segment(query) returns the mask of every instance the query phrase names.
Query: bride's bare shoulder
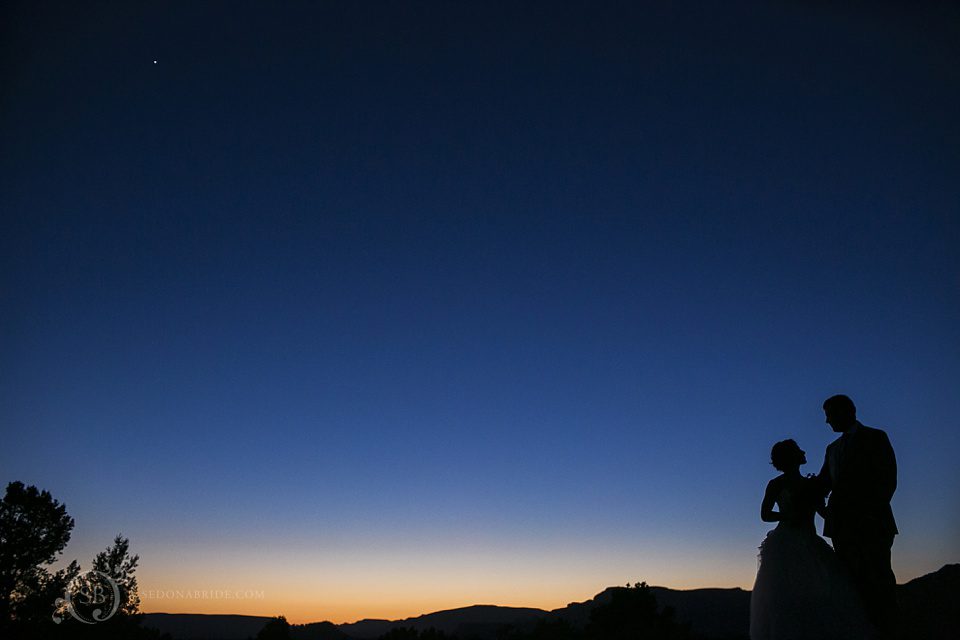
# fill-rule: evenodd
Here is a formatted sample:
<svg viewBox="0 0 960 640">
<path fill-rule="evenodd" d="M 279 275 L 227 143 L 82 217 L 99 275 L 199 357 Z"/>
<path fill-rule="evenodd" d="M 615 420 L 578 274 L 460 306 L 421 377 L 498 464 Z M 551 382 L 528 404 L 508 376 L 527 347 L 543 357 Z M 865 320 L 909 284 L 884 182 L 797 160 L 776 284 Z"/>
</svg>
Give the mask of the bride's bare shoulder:
<svg viewBox="0 0 960 640">
<path fill-rule="evenodd" d="M 770 492 L 775 491 L 779 491 L 783 484 L 785 476 L 783 475 L 778 475 L 770 480 L 767 485 L 767 491 Z"/>
</svg>

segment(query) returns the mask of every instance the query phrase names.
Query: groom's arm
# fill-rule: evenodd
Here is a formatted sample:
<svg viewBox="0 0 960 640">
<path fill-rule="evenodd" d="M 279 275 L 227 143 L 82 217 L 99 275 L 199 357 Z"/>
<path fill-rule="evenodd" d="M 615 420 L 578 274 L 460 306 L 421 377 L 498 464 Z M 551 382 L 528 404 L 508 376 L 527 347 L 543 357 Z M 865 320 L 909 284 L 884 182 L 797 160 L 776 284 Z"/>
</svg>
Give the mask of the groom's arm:
<svg viewBox="0 0 960 640">
<path fill-rule="evenodd" d="M 830 472 L 829 462 L 830 452 L 830 447 L 828 446 L 824 456 L 824 461 L 821 469 L 816 478 L 817 483 L 821 496 L 825 498 L 831 491 L 833 481 Z"/>
<path fill-rule="evenodd" d="M 826 504 L 826 497 L 832 490 L 832 485 L 833 481 L 830 472 L 829 462 L 830 450 L 829 445 L 824 456 L 824 461 L 821 469 L 819 473 L 814 479 L 816 484 L 817 496 L 817 504 L 816 511 L 826 522 L 828 515 Z"/>
</svg>

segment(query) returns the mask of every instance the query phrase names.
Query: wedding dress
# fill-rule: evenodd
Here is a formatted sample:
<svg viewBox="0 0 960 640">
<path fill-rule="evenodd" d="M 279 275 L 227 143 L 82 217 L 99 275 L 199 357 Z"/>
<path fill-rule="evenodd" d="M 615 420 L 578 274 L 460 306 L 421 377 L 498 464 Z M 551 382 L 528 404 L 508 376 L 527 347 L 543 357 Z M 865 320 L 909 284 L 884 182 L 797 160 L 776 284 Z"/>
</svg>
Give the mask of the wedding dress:
<svg viewBox="0 0 960 640">
<path fill-rule="evenodd" d="M 793 482 L 785 481 L 776 500 L 781 518 L 776 528 L 770 531 L 760 546 L 759 567 L 751 598 L 750 619 L 750 640 L 857 640 L 875 637 L 864 615 L 860 601 L 829 544 L 815 532 L 814 517 L 817 502 L 817 492 L 812 480 L 797 477 Z"/>
</svg>

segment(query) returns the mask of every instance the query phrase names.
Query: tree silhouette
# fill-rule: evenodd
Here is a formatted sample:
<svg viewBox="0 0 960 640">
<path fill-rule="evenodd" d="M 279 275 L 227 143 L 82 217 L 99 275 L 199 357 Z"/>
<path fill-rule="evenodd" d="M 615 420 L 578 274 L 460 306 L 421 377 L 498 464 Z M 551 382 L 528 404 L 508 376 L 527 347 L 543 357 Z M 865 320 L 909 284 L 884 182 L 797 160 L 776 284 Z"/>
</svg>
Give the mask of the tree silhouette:
<svg viewBox="0 0 960 640">
<path fill-rule="evenodd" d="M 667 607 L 660 611 L 655 596 L 644 581 L 631 587 L 611 589 L 611 596 L 609 601 L 599 606 L 591 612 L 590 621 L 585 630 L 587 640 L 681 640 L 689 637 L 687 629 L 675 621 L 673 609 Z"/>
<path fill-rule="evenodd" d="M 102 552 L 98 553 L 93 562 L 93 569 L 109 576 L 117 583 L 120 591 L 120 605 L 117 613 L 121 615 L 134 615 L 138 613 L 140 601 L 136 576 L 134 574 L 139 561 L 139 555 L 129 556 L 129 540 L 119 534 L 115 537 L 113 545 Z"/>
<path fill-rule="evenodd" d="M 285 617 L 281 615 L 268 621 L 261 631 L 256 635 L 256 640 L 290 640 L 290 626 Z"/>
<path fill-rule="evenodd" d="M 75 562 L 66 569 L 52 574 L 43 566 L 53 563 L 69 541 L 74 522 L 66 513 L 65 507 L 52 497 L 50 493 L 16 481 L 8 484 L 4 498 L 0 505 L 0 629 L 11 629 L 15 620 L 25 621 L 34 620 L 42 609 L 48 617 L 53 599 L 48 597 L 58 591 L 62 594 L 67 583 L 75 576 L 78 569 Z"/>
<path fill-rule="evenodd" d="M 129 540 L 118 534 L 113 544 L 94 558 L 92 568 L 112 578 L 119 588 L 120 598 L 116 614 L 104 622 L 85 624 L 74 619 L 65 601 L 68 590 L 76 601 L 89 581 L 75 560 L 65 568 L 52 573 L 44 566 L 53 563 L 69 541 L 74 522 L 63 506 L 47 492 L 19 482 L 10 482 L 0 506 L 0 637 L 4 640 L 48 640 L 58 638 L 74 640 L 135 640 L 160 638 L 158 633 L 140 627 L 139 598 L 135 571 L 140 557 L 129 555 Z M 54 614 L 58 616 L 59 624 L 55 623 Z"/>
<path fill-rule="evenodd" d="M 676 621 L 672 607 L 659 608 L 654 592 L 644 583 L 637 583 L 632 586 L 611 588 L 598 596 L 590 613 L 586 625 L 576 619 L 549 616 L 541 619 L 531 628 L 510 627 L 498 633 L 498 640 L 687 640 L 691 638 L 688 627 Z"/>
</svg>

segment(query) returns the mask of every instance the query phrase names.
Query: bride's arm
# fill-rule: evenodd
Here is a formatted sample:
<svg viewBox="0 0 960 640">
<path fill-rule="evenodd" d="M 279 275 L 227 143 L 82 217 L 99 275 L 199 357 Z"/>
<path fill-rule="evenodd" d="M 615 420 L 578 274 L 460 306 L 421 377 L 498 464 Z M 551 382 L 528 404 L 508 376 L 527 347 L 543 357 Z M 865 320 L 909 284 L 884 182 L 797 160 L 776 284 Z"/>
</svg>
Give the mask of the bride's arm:
<svg viewBox="0 0 960 640">
<path fill-rule="evenodd" d="M 779 512 L 772 510 L 776 502 L 776 498 L 779 493 L 779 484 L 776 477 L 768 483 L 761 505 L 761 519 L 765 522 L 777 522 L 781 519 Z"/>
</svg>

